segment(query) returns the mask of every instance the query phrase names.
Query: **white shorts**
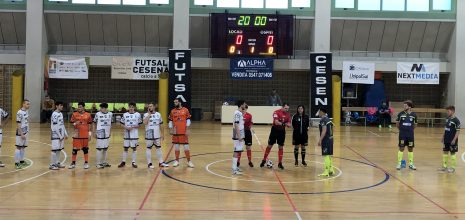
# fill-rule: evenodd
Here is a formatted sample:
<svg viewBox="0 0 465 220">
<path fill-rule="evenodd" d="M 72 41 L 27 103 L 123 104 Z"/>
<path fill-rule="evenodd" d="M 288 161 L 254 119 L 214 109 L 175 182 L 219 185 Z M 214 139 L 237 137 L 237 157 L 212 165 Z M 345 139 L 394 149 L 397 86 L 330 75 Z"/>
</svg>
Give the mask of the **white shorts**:
<svg viewBox="0 0 465 220">
<path fill-rule="evenodd" d="M 108 138 L 106 139 L 97 139 L 96 142 L 96 148 L 99 149 L 105 149 L 109 147 L 109 141 L 110 139 Z"/>
<path fill-rule="evenodd" d="M 140 145 L 138 145 L 138 140 L 124 140 L 123 143 L 123 147 L 126 148 L 130 148 L 128 147 L 134 148 Z"/>
<path fill-rule="evenodd" d="M 154 146 L 157 147 L 161 147 L 161 142 L 159 138 L 158 139 L 152 140 L 146 140 L 146 144 L 147 148 L 150 148 Z"/>
<path fill-rule="evenodd" d="M 234 152 L 242 152 L 243 150 L 243 145 L 244 147 L 243 143 L 245 142 L 237 140 L 233 140 L 234 146 Z"/>
<path fill-rule="evenodd" d="M 3 136 L 0 132 L 0 145 L 1 147 L 2 143 Z"/>
<path fill-rule="evenodd" d="M 54 150 L 60 150 L 64 149 L 64 140 L 55 139 L 51 141 L 51 146 L 52 144 L 51 148 L 52 152 Z"/>
<path fill-rule="evenodd" d="M 23 139 L 22 140 L 21 136 L 16 136 L 16 141 L 15 146 L 20 147 L 27 147 L 28 145 L 28 134 L 25 134 L 25 137 L 27 138 Z"/>
</svg>

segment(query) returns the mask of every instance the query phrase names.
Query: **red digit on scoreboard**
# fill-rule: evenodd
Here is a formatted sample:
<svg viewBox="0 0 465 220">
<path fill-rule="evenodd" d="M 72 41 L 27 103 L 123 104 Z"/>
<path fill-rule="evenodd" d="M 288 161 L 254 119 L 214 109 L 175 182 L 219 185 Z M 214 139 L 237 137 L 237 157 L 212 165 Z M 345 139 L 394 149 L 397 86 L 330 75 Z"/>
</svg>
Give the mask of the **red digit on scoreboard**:
<svg viewBox="0 0 465 220">
<path fill-rule="evenodd" d="M 237 35 L 236 38 L 236 42 L 235 40 L 236 45 L 241 45 L 243 40 L 243 35 Z"/>
<path fill-rule="evenodd" d="M 267 38 L 267 45 L 271 46 L 272 44 L 273 46 L 274 36 L 273 35 L 269 35 Z"/>
</svg>

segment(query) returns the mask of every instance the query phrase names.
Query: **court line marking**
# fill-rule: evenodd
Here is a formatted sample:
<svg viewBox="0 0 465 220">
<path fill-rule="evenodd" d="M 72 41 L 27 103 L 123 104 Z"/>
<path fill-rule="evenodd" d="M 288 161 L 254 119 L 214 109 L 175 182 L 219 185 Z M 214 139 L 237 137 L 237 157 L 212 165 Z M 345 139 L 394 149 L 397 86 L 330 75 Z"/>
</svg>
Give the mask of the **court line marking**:
<svg viewBox="0 0 465 220">
<path fill-rule="evenodd" d="M 370 133 L 378 137 L 382 137 L 382 136 L 368 129 L 367 129 Z"/>
<path fill-rule="evenodd" d="M 298 220 L 302 220 L 297 208 L 284 185 L 280 178 L 275 169 L 272 169 L 274 174 L 278 181 L 287 199 L 293 210 L 295 215 Z M 253 129 L 252 132 L 252 133 L 257 141 L 258 144 L 264 153 L 264 149 L 263 146 L 260 141 L 258 137 L 255 133 Z"/>
<path fill-rule="evenodd" d="M 463 162 L 465 162 L 465 152 L 463 152 L 461 157 Z"/>
<path fill-rule="evenodd" d="M 213 175 L 224 178 L 238 180 L 242 181 L 255 182 L 260 182 L 275 183 L 275 181 L 257 180 L 249 180 L 231 177 L 232 176 L 226 176 L 219 174 L 216 173 L 210 170 L 209 167 L 214 164 L 225 161 L 229 161 L 233 159 L 223 159 L 225 160 L 221 160 L 215 161 L 209 164 L 205 167 L 206 170 Z M 336 167 L 333 168 L 335 168 L 339 171 L 338 175 L 334 176 L 330 178 L 313 180 L 302 181 L 286 182 L 282 182 L 285 183 L 290 184 L 303 183 L 318 182 L 336 178 L 341 176 L 343 171 Z M 319 164 L 324 164 L 324 163 L 316 161 L 310 161 L 308 162 L 313 162 Z M 253 157 L 256 158 L 258 157 Z M 286 159 L 289 160 L 291 159 Z"/>
<path fill-rule="evenodd" d="M 448 210 L 437 203 L 435 202 L 431 199 L 417 190 L 413 187 L 409 185 L 396 176 L 395 176 L 383 168 L 374 163 L 365 157 L 349 146 L 345 145 L 346 149 L 347 148 L 360 157 L 365 160 L 379 168 L 407 187 L 437 207 L 441 209 L 446 213 L 444 214 L 454 214 Z"/>
<path fill-rule="evenodd" d="M 31 159 L 27 158 L 24 158 L 25 160 L 30 161 L 30 165 L 26 167 L 21 169 L 17 169 L 10 171 L 0 173 L 0 175 L 12 173 L 22 171 L 20 170 L 25 170 L 31 167 L 34 163 Z M 10 157 L 14 158 L 14 156 L 2 155 L 0 155 L 0 157 Z"/>
</svg>

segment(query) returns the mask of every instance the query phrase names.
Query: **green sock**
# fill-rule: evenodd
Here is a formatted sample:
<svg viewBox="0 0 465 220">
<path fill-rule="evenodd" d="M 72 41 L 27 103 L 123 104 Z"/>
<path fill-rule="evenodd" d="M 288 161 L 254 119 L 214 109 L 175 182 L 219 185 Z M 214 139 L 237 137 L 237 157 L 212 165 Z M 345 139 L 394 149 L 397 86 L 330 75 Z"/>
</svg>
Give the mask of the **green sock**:
<svg viewBox="0 0 465 220">
<path fill-rule="evenodd" d="M 411 165 L 413 165 L 414 161 L 413 156 L 413 152 L 408 152 L 408 157 L 410 166 Z"/>
<path fill-rule="evenodd" d="M 328 156 L 324 156 L 324 164 L 325 168 L 324 172 L 328 172 L 331 165 L 331 160 L 330 156 L 326 155 Z"/>
<path fill-rule="evenodd" d="M 333 173 L 334 173 L 333 163 L 333 159 L 332 156 L 329 156 L 329 160 L 330 162 L 329 167 L 329 171 Z"/>
<path fill-rule="evenodd" d="M 450 156 L 451 160 L 451 167 L 455 169 L 456 167 L 457 162 L 456 159 L 456 154 L 453 154 Z"/>
<path fill-rule="evenodd" d="M 398 165 L 400 165 L 403 157 L 403 152 L 402 151 L 398 151 L 397 159 L 398 163 Z"/>
<path fill-rule="evenodd" d="M 447 168 L 449 157 L 449 155 L 447 154 L 443 154 L 442 159 L 443 157 L 443 167 L 446 168 Z"/>
</svg>

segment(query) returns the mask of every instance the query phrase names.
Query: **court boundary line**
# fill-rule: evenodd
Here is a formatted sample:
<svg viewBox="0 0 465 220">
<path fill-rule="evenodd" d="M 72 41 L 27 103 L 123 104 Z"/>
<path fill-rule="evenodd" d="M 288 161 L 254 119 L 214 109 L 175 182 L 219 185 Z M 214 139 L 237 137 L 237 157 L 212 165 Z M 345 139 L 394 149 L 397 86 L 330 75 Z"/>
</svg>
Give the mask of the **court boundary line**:
<svg viewBox="0 0 465 220">
<path fill-rule="evenodd" d="M 302 219 L 296 206 L 290 195 L 284 185 L 276 170 L 274 169 L 272 169 L 275 176 L 276 177 L 281 188 L 284 193 L 284 194 L 292 208 L 298 220 L 302 220 Z M 255 133 L 253 129 L 252 131 L 251 131 L 257 141 L 258 144 L 262 150 L 263 154 L 265 152 L 264 148 L 260 141 L 258 137 Z"/>
<path fill-rule="evenodd" d="M 389 172 L 385 169 L 373 162 L 359 153 L 348 145 L 346 145 L 344 146 L 360 157 L 365 160 L 384 171 L 384 172 L 388 174 L 395 179 L 414 192 L 431 203 L 445 212 L 444 214 L 454 215 L 455 214 L 451 212 L 434 201 L 422 193 L 417 190 L 413 187 L 403 181 L 398 177 Z M 456 216 L 455 216 L 456 218 L 458 217 Z"/>
</svg>

